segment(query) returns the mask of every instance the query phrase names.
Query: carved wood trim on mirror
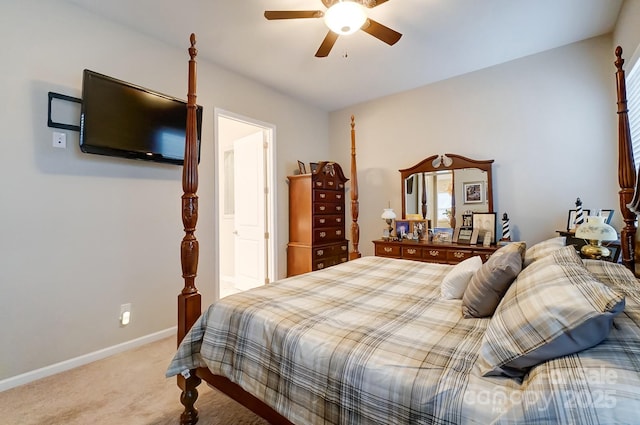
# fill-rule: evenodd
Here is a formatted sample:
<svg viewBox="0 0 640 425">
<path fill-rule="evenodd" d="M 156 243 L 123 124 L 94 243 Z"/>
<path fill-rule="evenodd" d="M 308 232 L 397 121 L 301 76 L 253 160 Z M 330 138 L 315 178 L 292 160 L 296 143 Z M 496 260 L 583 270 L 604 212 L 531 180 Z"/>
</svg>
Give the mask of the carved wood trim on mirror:
<svg viewBox="0 0 640 425">
<path fill-rule="evenodd" d="M 463 213 L 468 210 L 475 212 L 493 212 L 492 171 L 492 164 L 495 160 L 477 160 L 454 154 L 447 153 L 442 155 L 435 155 L 428 157 L 411 167 L 399 170 L 401 176 L 402 210 L 402 218 L 406 219 L 415 216 L 424 219 L 430 219 L 433 227 L 456 227 L 456 222 L 461 223 Z"/>
</svg>

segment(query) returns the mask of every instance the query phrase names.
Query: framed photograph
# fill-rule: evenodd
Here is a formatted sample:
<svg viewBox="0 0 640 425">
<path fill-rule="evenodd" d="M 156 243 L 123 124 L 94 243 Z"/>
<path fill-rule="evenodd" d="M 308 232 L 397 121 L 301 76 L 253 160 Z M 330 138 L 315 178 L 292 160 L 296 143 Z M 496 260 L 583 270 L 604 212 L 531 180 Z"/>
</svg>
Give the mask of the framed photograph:
<svg viewBox="0 0 640 425">
<path fill-rule="evenodd" d="M 489 232 L 491 233 L 490 238 L 491 244 L 495 244 L 496 240 L 496 212 L 482 213 L 474 213 L 472 218 L 473 224 L 473 230 L 478 230 L 478 241 L 484 241 L 487 233 Z"/>
<path fill-rule="evenodd" d="M 567 231 L 573 231 L 576 229 L 575 220 L 577 211 L 576 209 L 572 209 L 570 210 L 569 210 L 567 226 Z M 590 210 L 588 209 L 583 209 L 583 216 L 586 223 L 586 217 L 590 215 Z"/>
<path fill-rule="evenodd" d="M 396 236 L 399 238 L 404 238 L 409 233 L 410 229 L 410 224 L 408 220 L 396 220 L 395 223 L 395 228 Z"/>
<path fill-rule="evenodd" d="M 460 227 L 465 227 L 472 228 L 473 226 L 472 214 L 462 214 L 462 226 Z"/>
<path fill-rule="evenodd" d="M 614 210 L 610 209 L 600 209 L 599 213 L 598 215 L 605 218 L 605 220 L 604 220 L 606 224 L 610 224 L 612 217 L 614 213 Z"/>
<path fill-rule="evenodd" d="M 483 182 L 479 181 L 477 182 L 469 182 L 463 183 L 463 188 L 464 204 L 469 204 L 484 203 L 484 186 Z"/>
<path fill-rule="evenodd" d="M 479 230 L 480 229 L 473 229 L 472 232 L 472 234 L 470 242 L 471 245 L 476 245 L 478 240 Z"/>
<path fill-rule="evenodd" d="M 410 225 L 409 232 L 413 234 L 414 238 L 421 239 L 426 235 L 428 229 L 426 220 L 409 220 Z"/>
<path fill-rule="evenodd" d="M 309 163 L 310 167 L 310 171 L 311 173 L 315 173 L 317 171 L 318 167 L 318 163 L 314 162 L 311 162 Z"/>
<path fill-rule="evenodd" d="M 298 166 L 300 174 L 306 174 L 306 167 L 304 163 L 302 161 L 298 160 Z"/>
<path fill-rule="evenodd" d="M 458 233 L 458 237 L 456 242 L 459 244 L 471 244 L 471 242 L 473 234 L 473 230 L 470 228 L 461 227 L 463 228 L 459 228 Z"/>
<path fill-rule="evenodd" d="M 453 238 L 454 229 L 450 228 L 434 228 L 433 231 L 432 243 L 451 243 Z"/>
</svg>

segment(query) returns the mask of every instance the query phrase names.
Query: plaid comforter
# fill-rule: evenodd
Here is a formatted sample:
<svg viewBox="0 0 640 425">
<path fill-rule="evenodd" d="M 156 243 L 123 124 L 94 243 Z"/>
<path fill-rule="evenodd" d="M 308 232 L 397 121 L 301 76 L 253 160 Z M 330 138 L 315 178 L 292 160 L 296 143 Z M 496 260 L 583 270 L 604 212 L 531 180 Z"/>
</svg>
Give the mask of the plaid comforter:
<svg viewBox="0 0 640 425">
<path fill-rule="evenodd" d="M 440 300 L 440 282 L 453 266 L 373 257 L 365 257 L 323 270 L 282 280 L 264 287 L 227 297 L 210 306 L 185 338 L 167 371 L 169 377 L 190 369 L 206 366 L 215 374 L 225 376 L 262 400 L 296 424 L 557 424 L 630 424 L 640 422 L 640 304 L 634 279 L 630 279 L 610 263 L 592 262 L 587 268 L 612 287 L 626 279 L 622 289 L 628 299 L 626 309 L 616 320 L 609 338 L 594 348 L 537 365 L 523 380 L 501 377 L 482 377 L 475 364 L 484 332 L 491 318 L 465 319 L 461 313 L 461 300 Z"/>
</svg>

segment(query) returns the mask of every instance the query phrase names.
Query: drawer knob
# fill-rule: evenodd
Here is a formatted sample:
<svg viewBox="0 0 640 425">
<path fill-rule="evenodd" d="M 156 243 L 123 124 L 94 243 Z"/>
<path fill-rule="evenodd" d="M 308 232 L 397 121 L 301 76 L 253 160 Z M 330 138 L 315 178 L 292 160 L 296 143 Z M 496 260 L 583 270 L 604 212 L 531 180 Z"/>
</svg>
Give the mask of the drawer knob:
<svg viewBox="0 0 640 425">
<path fill-rule="evenodd" d="M 337 194 L 336 197 L 336 199 L 342 199 L 342 195 L 341 194 Z"/>
<path fill-rule="evenodd" d="M 341 246 L 341 250 L 344 251 L 348 250 L 347 249 L 347 246 L 343 246 L 345 245 Z"/>
<path fill-rule="evenodd" d="M 336 233 L 337 236 L 339 236 L 343 233 L 342 232 L 341 230 L 337 230 Z"/>
<path fill-rule="evenodd" d="M 320 198 L 324 199 L 325 197 L 326 199 L 326 194 L 322 193 L 320 194 Z"/>
<path fill-rule="evenodd" d="M 385 247 L 383 248 L 386 253 L 390 253 L 392 252 L 392 248 L 390 247 Z"/>
<path fill-rule="evenodd" d="M 318 269 L 323 269 L 324 267 L 324 263 L 318 263 L 317 266 Z"/>
<path fill-rule="evenodd" d="M 325 224 L 326 220 L 324 219 L 320 219 L 319 222 L 321 224 Z"/>
<path fill-rule="evenodd" d="M 416 252 L 416 249 L 410 248 L 411 249 L 407 249 L 407 252 L 412 255 L 416 254 L 417 250 Z"/>
<path fill-rule="evenodd" d="M 320 234 L 319 234 L 321 238 L 327 237 L 326 236 L 326 232 L 322 231 L 324 232 L 320 232 Z"/>
<path fill-rule="evenodd" d="M 325 211 L 326 207 L 325 206 L 321 206 L 319 207 L 320 211 Z"/>
<path fill-rule="evenodd" d="M 341 223 L 342 222 L 342 218 L 336 218 L 336 223 Z"/>
<path fill-rule="evenodd" d="M 439 255 L 439 251 L 437 250 L 430 250 L 429 253 L 429 255 L 435 257 Z"/>
<path fill-rule="evenodd" d="M 464 257 L 465 253 L 463 252 L 457 251 L 453 253 L 454 257 L 459 259 Z"/>
<path fill-rule="evenodd" d="M 329 181 L 328 184 L 329 186 L 333 186 L 334 184 L 334 182 L 333 181 Z"/>
<path fill-rule="evenodd" d="M 317 251 L 317 256 L 323 256 L 324 252 L 322 249 Z"/>
<path fill-rule="evenodd" d="M 343 210 L 342 209 L 342 206 L 336 206 L 336 210 L 339 211 Z"/>
</svg>

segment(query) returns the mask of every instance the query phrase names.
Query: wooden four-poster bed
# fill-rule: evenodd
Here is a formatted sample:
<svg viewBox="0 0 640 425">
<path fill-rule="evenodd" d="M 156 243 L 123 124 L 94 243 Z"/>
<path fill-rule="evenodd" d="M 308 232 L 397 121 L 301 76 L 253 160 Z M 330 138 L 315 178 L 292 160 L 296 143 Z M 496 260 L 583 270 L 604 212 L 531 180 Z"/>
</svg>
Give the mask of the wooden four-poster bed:
<svg viewBox="0 0 640 425">
<path fill-rule="evenodd" d="M 512 243 L 492 256 L 496 262 L 516 258 L 518 273 L 491 317 L 463 318 L 460 313 L 461 299 L 441 299 L 440 284 L 463 276 L 458 266 L 361 256 L 358 250 L 359 230 L 354 117 L 351 121 L 351 181 L 352 245 L 354 249 L 347 263 L 283 280 L 220 300 L 202 313 L 201 298 L 195 284 L 198 259 L 198 243 L 195 234 L 198 213 L 196 139 L 196 59 L 195 37 L 192 33 L 190 46 L 186 151 L 183 174 L 182 214 L 185 234 L 180 248 L 184 286 L 178 297 L 178 351 L 166 374 L 177 377 L 184 409 L 180 424 L 196 424 L 198 387 L 202 379 L 274 424 L 340 423 L 345 424 L 384 423 L 410 424 L 419 423 L 633 423 L 640 408 L 640 299 L 634 274 L 635 212 L 640 208 L 629 132 L 622 49 L 616 49 L 619 132 L 619 162 L 620 206 L 626 227 L 621 231 L 623 265 L 579 258 L 572 247 L 557 247 L 554 239 L 529 247 Z M 553 320 L 567 314 L 567 323 L 559 324 Z M 470 286 L 477 277 L 467 277 Z"/>
</svg>

